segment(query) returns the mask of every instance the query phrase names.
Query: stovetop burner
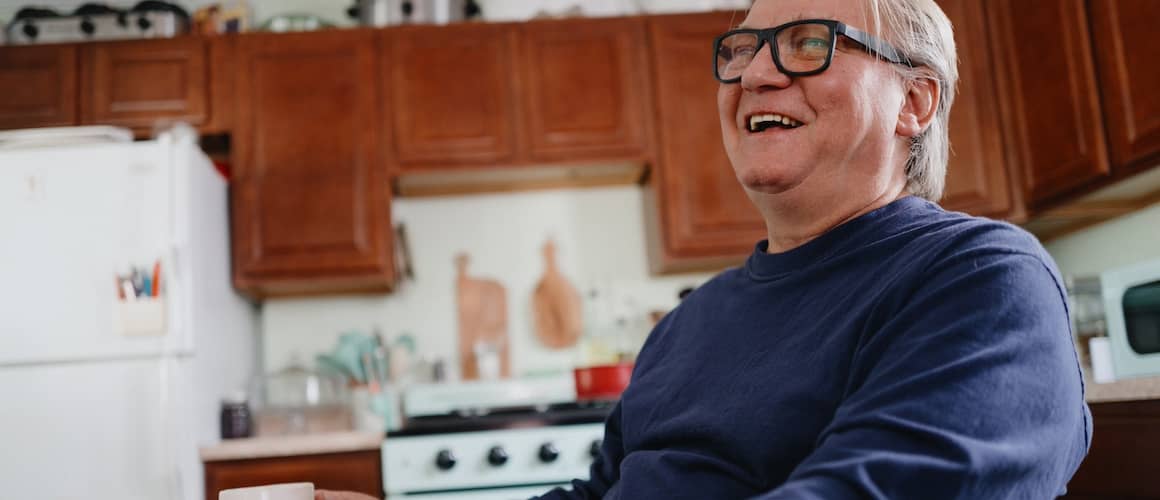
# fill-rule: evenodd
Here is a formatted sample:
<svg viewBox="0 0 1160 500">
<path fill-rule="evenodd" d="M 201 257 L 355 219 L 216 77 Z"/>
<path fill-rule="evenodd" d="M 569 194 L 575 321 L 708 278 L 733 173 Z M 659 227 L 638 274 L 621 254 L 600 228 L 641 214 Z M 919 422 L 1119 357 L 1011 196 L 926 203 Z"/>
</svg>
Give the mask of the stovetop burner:
<svg viewBox="0 0 1160 500">
<path fill-rule="evenodd" d="M 412 416 L 405 419 L 400 430 L 387 433 L 388 438 L 406 436 L 483 431 L 490 430 L 598 423 L 604 421 L 615 405 L 617 401 L 587 401 L 583 402 L 556 403 L 542 406 L 532 406 L 497 408 L 467 412 L 462 411 L 439 415 Z"/>
</svg>

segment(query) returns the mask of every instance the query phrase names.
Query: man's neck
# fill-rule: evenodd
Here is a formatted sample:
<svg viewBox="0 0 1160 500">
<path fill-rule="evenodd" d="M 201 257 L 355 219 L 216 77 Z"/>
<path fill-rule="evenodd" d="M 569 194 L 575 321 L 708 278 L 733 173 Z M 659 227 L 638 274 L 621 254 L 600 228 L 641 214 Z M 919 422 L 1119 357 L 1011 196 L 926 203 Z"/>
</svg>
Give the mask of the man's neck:
<svg viewBox="0 0 1160 500">
<path fill-rule="evenodd" d="M 764 194 L 750 195 L 762 214 L 767 228 L 768 244 L 767 253 L 781 253 L 800 246 L 843 224 L 864 214 L 886 205 L 908 194 L 903 183 L 866 196 L 858 197 L 846 196 L 816 197 L 808 201 L 788 199 L 796 193 Z"/>
</svg>

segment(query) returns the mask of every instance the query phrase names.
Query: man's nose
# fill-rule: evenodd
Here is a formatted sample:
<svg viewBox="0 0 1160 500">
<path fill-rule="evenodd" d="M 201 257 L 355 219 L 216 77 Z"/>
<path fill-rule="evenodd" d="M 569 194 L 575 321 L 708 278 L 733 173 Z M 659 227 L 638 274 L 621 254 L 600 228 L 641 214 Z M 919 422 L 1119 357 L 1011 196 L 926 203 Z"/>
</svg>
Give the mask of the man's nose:
<svg viewBox="0 0 1160 500">
<path fill-rule="evenodd" d="M 742 72 L 740 85 L 746 90 L 752 91 L 770 87 L 783 88 L 790 84 L 791 78 L 780 71 L 774 62 L 771 45 L 767 42 L 758 51 L 751 62 Z"/>
</svg>

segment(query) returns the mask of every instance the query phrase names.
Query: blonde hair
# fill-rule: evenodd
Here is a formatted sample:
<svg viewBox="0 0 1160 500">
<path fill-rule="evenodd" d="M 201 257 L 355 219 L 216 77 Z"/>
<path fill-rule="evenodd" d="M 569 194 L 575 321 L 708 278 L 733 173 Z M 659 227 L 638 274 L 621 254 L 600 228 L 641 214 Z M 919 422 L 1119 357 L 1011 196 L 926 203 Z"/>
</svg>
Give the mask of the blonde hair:
<svg viewBox="0 0 1160 500">
<path fill-rule="evenodd" d="M 958 79 L 957 56 L 952 26 L 948 18 L 934 0 L 867 0 L 873 30 L 888 40 L 914 63 L 912 67 L 894 65 L 907 86 L 923 79 L 934 80 L 939 85 L 940 96 L 935 115 L 926 130 L 912 140 L 909 157 L 906 164 L 907 190 L 913 194 L 932 201 L 937 201 L 942 197 L 950 151 L 949 138 L 949 118 Z"/>
</svg>

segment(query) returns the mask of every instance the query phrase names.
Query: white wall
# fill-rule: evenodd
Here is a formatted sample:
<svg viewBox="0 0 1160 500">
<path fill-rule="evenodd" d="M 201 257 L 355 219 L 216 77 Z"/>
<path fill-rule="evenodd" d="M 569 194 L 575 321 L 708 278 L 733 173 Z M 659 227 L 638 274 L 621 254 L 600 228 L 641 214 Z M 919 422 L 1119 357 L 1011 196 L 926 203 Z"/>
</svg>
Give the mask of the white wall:
<svg viewBox="0 0 1160 500">
<path fill-rule="evenodd" d="M 541 11 L 558 14 L 573 6 L 580 6 L 584 16 L 612 16 L 643 12 L 674 12 L 711 10 L 715 8 L 745 8 L 750 0 L 478 0 L 485 19 L 497 21 L 524 20 Z M 271 16 L 290 13 L 304 13 L 316 15 L 336 24 L 345 25 L 351 22 L 345 13 L 347 8 L 354 4 L 354 0 L 248 0 L 256 24 L 263 22 Z M 0 0 L 0 21 L 9 21 L 20 7 L 34 5 L 52 8 L 63 14 L 69 13 L 88 0 Z M 234 0 L 167 0 L 182 6 L 191 12 L 198 7 L 214 3 L 233 5 Z M 136 4 L 138 0 L 107 0 L 107 4 L 121 8 L 128 8 Z"/>
<path fill-rule="evenodd" d="M 1160 259 L 1160 203 L 1144 209 L 1052 241 L 1044 246 L 1056 261 L 1063 273 L 1081 276 L 1094 275 L 1111 268 L 1153 259 Z"/>
<path fill-rule="evenodd" d="M 635 186 L 395 200 L 392 206 L 394 219 L 406 225 L 416 278 L 394 294 L 383 296 L 269 300 L 263 305 L 262 326 L 266 369 L 282 367 L 295 352 L 310 360 L 316 352 L 332 349 L 340 332 L 352 329 L 366 331 L 378 324 L 389 338 L 407 331 L 417 339 L 421 351 L 447 359 L 449 368 L 455 367 L 457 330 L 454 255 L 465 251 L 471 256 L 470 276 L 496 279 L 506 288 L 513 374 L 570 369 L 578 354 L 572 350 L 552 351 L 540 346 L 532 330 L 531 295 L 543 271 L 542 245 L 548 237 L 557 242 L 557 259 L 563 273 L 581 292 L 595 286 L 635 300 L 634 316 L 641 320 L 649 309 L 667 310 L 678 304 L 677 293 L 682 287 L 702 284 L 711 274 L 694 274 L 656 278 L 648 275 L 645 251 L 642 191 Z"/>
</svg>

